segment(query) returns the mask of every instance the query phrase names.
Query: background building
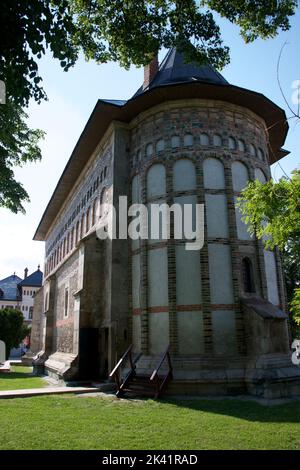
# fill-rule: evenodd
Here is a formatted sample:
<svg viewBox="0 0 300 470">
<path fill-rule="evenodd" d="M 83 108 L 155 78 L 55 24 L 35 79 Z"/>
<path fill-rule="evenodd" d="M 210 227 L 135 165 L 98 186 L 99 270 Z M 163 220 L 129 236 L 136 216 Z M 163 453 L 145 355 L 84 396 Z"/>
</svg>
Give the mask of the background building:
<svg viewBox="0 0 300 470">
<path fill-rule="evenodd" d="M 24 319 L 26 324 L 31 325 L 33 312 L 34 298 L 37 291 L 42 285 L 43 279 L 43 274 L 38 266 L 38 270 L 28 276 L 28 269 L 25 267 L 24 274 L 24 278 L 23 280 L 14 273 L 12 276 L 0 280 L 0 309 L 8 307 L 18 309 L 23 313 Z"/>
</svg>

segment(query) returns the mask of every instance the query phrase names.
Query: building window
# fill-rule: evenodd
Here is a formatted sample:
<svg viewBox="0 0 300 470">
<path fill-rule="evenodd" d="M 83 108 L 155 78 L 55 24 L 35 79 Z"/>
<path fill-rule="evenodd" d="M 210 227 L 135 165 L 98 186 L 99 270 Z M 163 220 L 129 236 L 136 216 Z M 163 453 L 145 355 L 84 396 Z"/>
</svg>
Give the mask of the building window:
<svg viewBox="0 0 300 470">
<path fill-rule="evenodd" d="M 176 135 L 175 135 L 171 137 L 171 147 L 174 148 L 178 148 L 180 145 L 180 137 Z"/>
<path fill-rule="evenodd" d="M 79 240 L 79 232 L 80 234 L 79 229 L 80 228 L 79 225 L 80 225 L 78 220 L 76 224 L 75 238 L 75 242 L 76 246 Z"/>
<path fill-rule="evenodd" d="M 184 135 L 184 137 L 183 142 L 184 140 L 184 146 L 187 147 L 192 146 L 193 144 L 193 135 L 191 134 L 188 134 Z"/>
<path fill-rule="evenodd" d="M 96 222 L 97 216 L 96 218 L 97 210 L 98 199 L 96 198 L 93 203 L 92 210 L 92 226 L 94 226 Z"/>
<path fill-rule="evenodd" d="M 252 144 L 250 144 L 249 147 L 250 155 L 254 157 L 256 157 L 256 149 L 254 145 Z"/>
<path fill-rule="evenodd" d="M 229 137 L 228 144 L 229 142 L 229 149 L 234 150 L 236 149 L 236 142 L 234 138 L 233 137 Z"/>
<path fill-rule="evenodd" d="M 263 161 L 265 161 L 264 154 L 261 148 L 259 148 L 258 151 L 258 158 Z"/>
<path fill-rule="evenodd" d="M 69 289 L 67 288 L 65 288 L 64 303 L 64 317 L 67 317 L 68 316 L 69 306 Z"/>
<path fill-rule="evenodd" d="M 245 293 L 254 293 L 255 291 L 255 286 L 253 272 L 253 268 L 251 260 L 247 257 L 242 260 L 242 275 L 243 289 Z"/>
<path fill-rule="evenodd" d="M 48 309 L 48 291 L 45 296 L 44 309 L 45 313 Z"/>
<path fill-rule="evenodd" d="M 28 319 L 31 320 L 32 320 L 33 316 L 33 307 L 30 307 L 29 312 Z"/>
<path fill-rule="evenodd" d="M 91 211 L 90 207 L 89 207 L 86 214 L 86 234 L 89 230 L 90 228 L 90 213 Z"/>
<path fill-rule="evenodd" d="M 220 135 L 216 134 L 213 137 L 213 145 L 216 146 L 220 146 L 218 147 L 222 146 L 222 139 Z"/>
<path fill-rule="evenodd" d="M 149 157 L 153 155 L 153 146 L 150 142 L 146 147 L 146 156 Z"/>
<path fill-rule="evenodd" d="M 239 139 L 238 142 L 238 147 L 239 151 L 244 152 L 245 150 L 245 144 L 243 140 Z"/>
<path fill-rule="evenodd" d="M 156 143 L 156 152 L 160 152 L 164 150 L 164 141 L 165 140 L 161 139 Z"/>
<path fill-rule="evenodd" d="M 200 144 L 206 146 L 210 145 L 209 144 L 209 138 L 208 134 L 204 133 L 203 132 L 200 136 Z"/>
<path fill-rule="evenodd" d="M 74 229 L 73 227 L 71 231 L 70 242 L 70 250 L 74 249 L 73 248 L 74 242 Z"/>
</svg>

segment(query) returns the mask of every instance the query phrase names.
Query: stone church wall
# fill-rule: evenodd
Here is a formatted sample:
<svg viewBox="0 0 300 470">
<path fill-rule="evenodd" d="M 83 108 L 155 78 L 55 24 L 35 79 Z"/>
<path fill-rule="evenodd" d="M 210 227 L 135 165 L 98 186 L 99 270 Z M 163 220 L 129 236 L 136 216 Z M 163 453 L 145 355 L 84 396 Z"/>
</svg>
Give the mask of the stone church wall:
<svg viewBox="0 0 300 470">
<path fill-rule="evenodd" d="M 130 298 L 132 333 L 135 350 L 148 354 L 159 354 L 170 341 L 175 354 L 242 354 L 246 353 L 240 297 L 243 293 L 243 281 L 241 273 L 242 260 L 245 255 L 251 259 L 255 273 L 256 292 L 267 298 L 268 292 L 274 297 L 278 282 L 276 276 L 271 279 L 269 266 L 277 260 L 276 252 L 265 261 L 262 244 L 251 238 L 236 206 L 236 200 L 241 190 L 250 178 L 269 178 L 268 149 L 264 122 L 251 111 L 228 103 L 205 100 L 183 100 L 161 104 L 143 113 L 131 122 L 131 155 L 132 201 L 137 202 L 166 202 L 170 205 L 176 201 L 205 203 L 205 244 L 201 252 L 195 254 L 195 264 L 180 252 L 180 241 L 132 242 L 132 254 L 130 271 L 132 291 Z M 199 294 L 197 298 L 192 295 L 193 290 Z M 199 272 L 195 272 L 195 266 L 199 266 Z M 193 171 L 195 175 L 195 183 L 193 186 Z M 279 302 L 283 304 L 283 294 Z"/>
</svg>

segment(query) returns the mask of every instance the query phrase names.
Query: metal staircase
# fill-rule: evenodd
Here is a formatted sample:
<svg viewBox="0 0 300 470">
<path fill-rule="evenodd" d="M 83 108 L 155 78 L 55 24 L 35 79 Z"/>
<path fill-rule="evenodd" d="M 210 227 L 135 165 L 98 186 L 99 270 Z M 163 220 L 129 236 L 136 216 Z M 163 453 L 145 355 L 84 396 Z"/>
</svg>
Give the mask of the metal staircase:
<svg viewBox="0 0 300 470">
<path fill-rule="evenodd" d="M 132 346 L 131 344 L 110 374 L 110 378 L 114 378 L 117 386 L 116 396 L 119 398 L 126 396 L 127 397 L 152 397 L 156 399 L 162 396 L 173 377 L 171 359 L 168 347 L 160 359 L 156 367 L 153 371 L 151 375 L 138 374 L 136 368 L 136 364 L 141 355 L 140 355 L 133 359 L 132 354 Z M 129 370 L 123 379 L 122 374 L 121 376 L 122 368 L 128 363 L 129 365 Z M 167 361 L 168 369 L 166 374 L 162 375 L 161 367 Z"/>
</svg>

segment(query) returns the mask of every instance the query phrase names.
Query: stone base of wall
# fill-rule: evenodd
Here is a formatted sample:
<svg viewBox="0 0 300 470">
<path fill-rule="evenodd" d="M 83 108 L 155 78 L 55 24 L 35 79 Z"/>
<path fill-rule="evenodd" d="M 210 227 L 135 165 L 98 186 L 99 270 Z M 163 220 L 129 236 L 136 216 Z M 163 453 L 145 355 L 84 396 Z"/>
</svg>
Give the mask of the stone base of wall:
<svg viewBox="0 0 300 470">
<path fill-rule="evenodd" d="M 174 379 L 168 386 L 167 394 L 174 395 L 178 394 L 208 396 L 249 394 L 268 399 L 300 396 L 300 367 L 294 366 L 291 361 L 291 354 L 267 354 L 259 357 L 229 357 L 225 358 L 215 357 L 178 357 L 172 358 L 173 373 Z M 142 356 L 137 363 L 137 374 L 150 376 L 159 362 L 159 357 L 153 356 Z M 165 366 L 159 370 L 162 376 L 168 371 Z"/>
<path fill-rule="evenodd" d="M 50 355 L 48 359 L 44 363 L 44 373 L 58 381 L 64 381 L 74 379 L 76 379 L 78 375 L 78 357 L 77 355 L 59 352 L 55 352 L 54 354 Z"/>
</svg>

